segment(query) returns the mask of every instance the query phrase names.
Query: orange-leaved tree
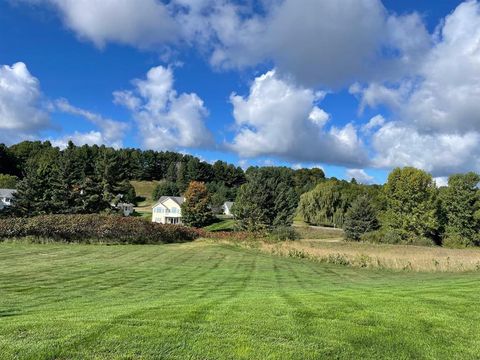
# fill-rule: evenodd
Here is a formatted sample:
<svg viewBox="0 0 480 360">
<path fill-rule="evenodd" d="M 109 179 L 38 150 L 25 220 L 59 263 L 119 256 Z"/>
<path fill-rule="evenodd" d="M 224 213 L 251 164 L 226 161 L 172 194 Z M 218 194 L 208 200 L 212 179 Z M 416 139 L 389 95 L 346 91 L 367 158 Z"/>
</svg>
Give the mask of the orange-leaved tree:
<svg viewBox="0 0 480 360">
<path fill-rule="evenodd" d="M 213 215 L 210 206 L 210 196 L 206 186 L 203 182 L 192 181 L 189 185 L 184 195 L 185 200 L 181 207 L 182 213 L 182 220 L 184 224 L 195 227 L 201 227 L 209 224 L 212 220 Z"/>
</svg>

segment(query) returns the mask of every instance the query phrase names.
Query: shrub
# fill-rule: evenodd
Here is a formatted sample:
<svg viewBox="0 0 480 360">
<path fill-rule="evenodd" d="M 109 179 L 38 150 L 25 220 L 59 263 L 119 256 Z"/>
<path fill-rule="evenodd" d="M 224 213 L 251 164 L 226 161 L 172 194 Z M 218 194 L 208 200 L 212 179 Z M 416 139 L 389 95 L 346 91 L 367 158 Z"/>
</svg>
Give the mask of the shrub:
<svg viewBox="0 0 480 360">
<path fill-rule="evenodd" d="M 373 244 L 378 244 L 383 242 L 384 232 L 380 230 L 376 230 L 378 231 L 373 231 L 362 234 L 360 238 L 360 241 L 364 242 L 375 243 Z"/>
<path fill-rule="evenodd" d="M 284 226 L 280 226 L 271 230 L 269 234 L 272 239 L 279 241 L 294 240 L 298 240 L 300 237 L 299 233 L 293 228 L 292 227 Z"/>
<path fill-rule="evenodd" d="M 465 248 L 470 244 L 470 240 L 465 238 L 458 234 L 447 234 L 443 240 L 442 244 L 444 247 L 453 248 Z"/>
<path fill-rule="evenodd" d="M 402 235 L 399 230 L 391 229 L 381 229 L 376 231 L 372 231 L 361 235 L 360 240 L 364 242 L 367 242 L 379 244 L 381 243 L 386 244 L 400 244 L 404 242 Z"/>
<path fill-rule="evenodd" d="M 416 238 L 412 238 L 411 240 L 408 244 L 414 245 L 417 246 L 435 246 L 435 242 L 431 239 L 426 237 L 414 237 Z"/>
<path fill-rule="evenodd" d="M 89 214 L 87 215 L 46 215 L 27 218 L 18 218 L 0 219 L 0 239 L 30 236 L 37 238 L 46 238 L 60 241 L 73 242 L 99 243 L 104 242 L 138 244 L 170 243 L 192 241 L 199 236 L 198 232 L 194 229 L 178 225 L 166 225 L 148 222 L 137 218 L 127 218 L 118 216 Z"/>
</svg>

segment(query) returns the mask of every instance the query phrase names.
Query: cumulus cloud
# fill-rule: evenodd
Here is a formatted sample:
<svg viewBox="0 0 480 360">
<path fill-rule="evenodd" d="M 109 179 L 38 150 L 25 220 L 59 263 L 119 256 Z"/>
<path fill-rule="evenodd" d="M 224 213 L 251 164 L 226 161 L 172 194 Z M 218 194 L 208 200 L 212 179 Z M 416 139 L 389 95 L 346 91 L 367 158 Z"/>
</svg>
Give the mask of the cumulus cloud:
<svg viewBox="0 0 480 360">
<path fill-rule="evenodd" d="M 416 128 L 400 123 L 391 122 L 386 124 L 375 133 L 372 138 L 373 146 L 377 153 L 372 161 L 374 166 L 385 168 L 397 166 L 413 166 L 427 170 L 436 176 L 441 176 L 456 172 L 462 172 L 474 169 L 480 169 L 479 153 L 480 135 L 477 131 L 462 134 L 456 133 L 421 133 Z"/>
<path fill-rule="evenodd" d="M 371 133 L 373 130 L 378 128 L 384 125 L 386 121 L 384 117 L 382 115 L 378 114 L 370 119 L 367 123 L 362 126 L 362 132 L 363 132 L 367 134 Z"/>
<path fill-rule="evenodd" d="M 318 95 L 310 89 L 297 86 L 287 79 L 279 77 L 276 72 L 272 70 L 256 78 L 250 88 L 249 95 L 245 97 L 235 94 L 230 95 L 237 130 L 232 143 L 227 145 L 244 158 L 262 156 L 274 156 L 295 161 L 324 162 L 340 164 L 360 164 L 366 162 L 366 155 L 354 125 L 348 124 L 343 128 L 334 127 L 326 128 L 324 111 L 317 107 Z"/>
<path fill-rule="evenodd" d="M 391 79 L 410 72 L 416 67 L 418 60 L 429 46 L 431 39 L 420 16 L 416 13 L 400 16 L 388 13 L 380 0 L 349 0 L 340 2 L 335 0 L 303 0 L 267 1 L 263 16 L 256 12 L 246 15 L 242 7 L 230 7 L 226 10 L 216 12 L 209 23 L 216 40 L 211 61 L 213 65 L 223 67 L 242 67 L 256 64 L 263 61 L 273 61 L 279 71 L 293 75 L 298 82 L 307 86 L 320 85 L 330 87 L 342 86 L 358 80 Z"/>
<path fill-rule="evenodd" d="M 363 87 L 356 83 L 349 91 L 360 98 L 360 110 L 368 106 L 374 108 L 385 104 L 392 112 L 391 122 L 385 122 L 372 137 L 372 143 L 376 155 L 373 160 L 374 165 L 382 167 L 413 165 L 427 170 L 439 176 L 454 172 L 472 170 L 480 171 L 480 164 L 478 160 L 480 153 L 480 68 L 480 4 L 475 1 L 468 1 L 459 5 L 445 20 L 437 30 L 433 45 L 424 55 L 414 74 L 399 81 L 382 83 L 374 82 Z"/>
<path fill-rule="evenodd" d="M 101 48 L 108 42 L 122 43 L 139 47 L 150 47 L 174 41 L 178 35 L 178 25 L 171 16 L 166 6 L 162 2 L 155 0 L 74 0 L 17 0 L 37 4 L 47 4 L 56 9 L 65 25 L 76 33 L 80 38 L 89 40 Z"/>
<path fill-rule="evenodd" d="M 35 77 L 31 75 L 24 63 L 18 62 L 10 66 L 6 65 L 0 66 L 0 142 L 12 143 L 20 140 L 37 136 L 42 131 L 51 127 L 49 114 L 44 108 L 42 104 L 42 95 L 39 81 Z"/>
<path fill-rule="evenodd" d="M 73 106 L 64 99 L 60 99 L 50 103 L 41 92 L 39 80 L 30 73 L 24 63 L 19 62 L 11 66 L 6 65 L 0 66 L 0 141 L 10 144 L 25 140 L 44 139 L 46 130 L 59 130 L 59 126 L 53 127 L 51 120 L 52 111 L 58 111 L 84 117 L 100 129 L 85 133 L 78 132 L 59 138 L 48 138 L 55 144 L 62 146 L 72 139 L 77 144 L 105 144 L 117 147 L 122 146 L 122 139 L 127 128 L 127 124 L 108 119 L 106 119 L 99 115 Z"/>
<path fill-rule="evenodd" d="M 214 138 L 204 123 L 208 113 L 201 98 L 195 93 L 184 93 L 178 94 L 174 88 L 174 79 L 172 69 L 160 66 L 151 68 L 148 72 L 145 79 L 137 79 L 132 82 L 134 89 L 114 92 L 114 99 L 115 103 L 123 105 L 130 110 L 138 126 L 142 144 L 147 148 L 159 150 L 189 148 L 199 148 L 212 146 Z"/>
<path fill-rule="evenodd" d="M 100 129 L 100 131 L 93 131 L 86 133 L 76 133 L 68 136 L 60 141 L 71 140 L 76 144 L 82 145 L 85 144 L 105 144 L 117 148 L 122 147 L 125 133 L 129 127 L 127 123 L 116 121 L 111 119 L 105 118 L 98 114 L 73 106 L 65 99 L 59 99 L 55 101 L 55 108 L 62 112 L 82 117 L 86 119 Z"/>
<path fill-rule="evenodd" d="M 38 4 L 48 4 L 56 9 L 65 25 L 81 37 L 101 46 L 109 42 L 121 43 L 143 48 L 163 49 L 165 45 L 182 43 L 198 47 L 209 56 L 212 66 L 224 68 L 240 68 L 266 62 L 273 62 L 279 71 L 293 75 L 298 82 L 306 86 L 321 85 L 329 87 L 343 86 L 355 81 L 362 81 L 380 77 L 384 79 L 411 71 L 418 63 L 418 59 L 429 45 L 431 39 L 419 15 L 414 13 L 401 16 L 389 13 L 380 0 L 301 0 L 242 2 L 223 0 L 173 0 L 169 1 L 153 0 L 102 0 L 16 0 Z"/>
<path fill-rule="evenodd" d="M 350 180 L 354 178 L 358 182 L 364 184 L 369 184 L 373 183 L 374 177 L 369 175 L 362 169 L 347 169 L 346 173 L 346 177 Z"/>
</svg>

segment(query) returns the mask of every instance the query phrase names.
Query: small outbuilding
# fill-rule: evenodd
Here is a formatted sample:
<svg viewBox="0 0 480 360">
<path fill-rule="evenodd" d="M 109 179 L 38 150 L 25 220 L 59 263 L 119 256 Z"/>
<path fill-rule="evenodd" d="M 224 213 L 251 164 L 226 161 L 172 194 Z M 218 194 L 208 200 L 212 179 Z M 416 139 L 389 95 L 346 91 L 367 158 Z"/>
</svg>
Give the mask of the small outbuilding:
<svg viewBox="0 0 480 360">
<path fill-rule="evenodd" d="M 14 189 L 0 189 L 0 210 L 1 210 L 6 207 L 11 206 L 13 202 L 14 195 L 16 192 L 16 190 Z"/>
<path fill-rule="evenodd" d="M 234 202 L 225 202 L 222 206 L 222 208 L 224 215 L 229 216 L 233 216 L 232 209 Z"/>
</svg>

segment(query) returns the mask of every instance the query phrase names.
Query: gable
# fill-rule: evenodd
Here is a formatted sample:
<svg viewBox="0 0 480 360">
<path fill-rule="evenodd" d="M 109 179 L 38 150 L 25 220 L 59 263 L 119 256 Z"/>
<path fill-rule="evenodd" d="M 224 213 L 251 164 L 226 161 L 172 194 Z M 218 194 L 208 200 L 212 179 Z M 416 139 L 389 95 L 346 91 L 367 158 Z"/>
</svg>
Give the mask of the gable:
<svg viewBox="0 0 480 360">
<path fill-rule="evenodd" d="M 174 199 L 170 198 L 167 199 L 162 202 L 162 203 L 165 207 L 169 209 L 176 208 L 180 209 L 180 206 Z"/>
</svg>

